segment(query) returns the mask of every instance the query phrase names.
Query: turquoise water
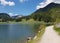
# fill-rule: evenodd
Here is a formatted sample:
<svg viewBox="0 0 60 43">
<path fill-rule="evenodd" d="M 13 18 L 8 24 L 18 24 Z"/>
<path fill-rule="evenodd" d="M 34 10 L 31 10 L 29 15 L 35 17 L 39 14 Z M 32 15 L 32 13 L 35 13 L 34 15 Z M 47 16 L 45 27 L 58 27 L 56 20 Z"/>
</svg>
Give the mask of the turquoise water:
<svg viewBox="0 0 60 43">
<path fill-rule="evenodd" d="M 0 43 L 26 43 L 27 39 L 27 37 L 34 37 L 34 36 L 36 33 L 36 29 L 34 29 L 35 27 L 31 25 L 27 24 L 21 24 L 17 23 L 15 24 L 0 24 Z"/>
</svg>

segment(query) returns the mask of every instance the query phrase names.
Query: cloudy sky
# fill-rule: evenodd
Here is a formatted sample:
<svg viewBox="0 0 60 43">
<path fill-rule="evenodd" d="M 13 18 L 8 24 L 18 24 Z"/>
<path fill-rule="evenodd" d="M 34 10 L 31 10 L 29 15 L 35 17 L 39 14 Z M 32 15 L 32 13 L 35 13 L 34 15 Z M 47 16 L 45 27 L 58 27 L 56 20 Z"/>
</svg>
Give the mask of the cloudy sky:
<svg viewBox="0 0 60 43">
<path fill-rule="evenodd" d="M 7 13 L 12 16 L 15 15 L 19 15 L 17 14 L 22 15 L 28 15 L 37 10 L 40 8 L 42 8 L 46 6 L 47 5 L 52 2 L 56 3 L 60 3 L 60 0 L 0 0 L 0 13 Z"/>
</svg>

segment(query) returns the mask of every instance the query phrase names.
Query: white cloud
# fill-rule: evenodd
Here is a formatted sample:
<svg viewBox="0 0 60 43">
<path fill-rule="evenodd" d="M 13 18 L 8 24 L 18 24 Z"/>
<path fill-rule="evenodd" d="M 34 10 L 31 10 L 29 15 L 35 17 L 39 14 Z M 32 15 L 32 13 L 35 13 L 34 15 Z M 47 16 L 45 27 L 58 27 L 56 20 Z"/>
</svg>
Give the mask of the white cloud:
<svg viewBox="0 0 60 43">
<path fill-rule="evenodd" d="M 1 0 L 0 1 L 1 5 L 7 6 L 5 5 L 14 6 L 15 4 L 15 3 L 11 1 Z"/>
<path fill-rule="evenodd" d="M 9 13 L 10 16 L 13 16 L 13 13 Z"/>
<path fill-rule="evenodd" d="M 56 3 L 60 3 L 60 0 L 45 0 L 42 2 L 38 4 L 40 5 L 37 5 L 36 9 L 42 8 L 46 6 L 50 3 L 52 2 Z"/>
<path fill-rule="evenodd" d="M 19 14 L 8 13 L 10 16 L 15 16 Z"/>
<path fill-rule="evenodd" d="M 55 3 L 60 3 L 60 0 L 54 0 Z"/>
<path fill-rule="evenodd" d="M 26 1 L 29 1 L 27 0 L 18 0 L 22 3 Z"/>
</svg>

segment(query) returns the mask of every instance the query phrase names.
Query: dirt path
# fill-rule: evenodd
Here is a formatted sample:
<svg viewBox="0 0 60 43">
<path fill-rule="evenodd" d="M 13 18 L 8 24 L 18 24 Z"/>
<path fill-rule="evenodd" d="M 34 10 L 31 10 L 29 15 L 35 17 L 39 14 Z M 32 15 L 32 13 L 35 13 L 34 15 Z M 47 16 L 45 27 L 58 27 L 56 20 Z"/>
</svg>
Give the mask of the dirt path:
<svg viewBox="0 0 60 43">
<path fill-rule="evenodd" d="M 48 26 L 50 27 L 47 27 L 43 36 L 42 37 L 41 41 L 38 43 L 60 43 L 60 36 L 54 31 L 53 26 Z"/>
</svg>

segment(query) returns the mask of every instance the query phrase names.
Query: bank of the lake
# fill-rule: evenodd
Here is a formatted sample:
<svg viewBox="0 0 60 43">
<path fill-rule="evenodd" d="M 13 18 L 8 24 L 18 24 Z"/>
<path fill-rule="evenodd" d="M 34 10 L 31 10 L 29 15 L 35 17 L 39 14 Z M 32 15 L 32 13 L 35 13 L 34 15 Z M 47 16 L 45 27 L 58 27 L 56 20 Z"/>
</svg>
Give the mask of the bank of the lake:
<svg viewBox="0 0 60 43">
<path fill-rule="evenodd" d="M 41 25 L 38 27 L 39 31 L 37 33 L 31 40 L 27 40 L 27 43 L 38 43 L 38 40 L 39 42 L 41 38 L 45 31 L 45 25 L 41 24 L 43 25 Z"/>
</svg>

